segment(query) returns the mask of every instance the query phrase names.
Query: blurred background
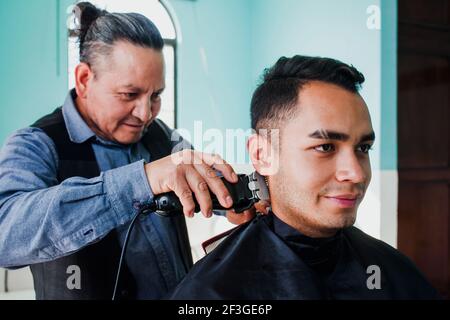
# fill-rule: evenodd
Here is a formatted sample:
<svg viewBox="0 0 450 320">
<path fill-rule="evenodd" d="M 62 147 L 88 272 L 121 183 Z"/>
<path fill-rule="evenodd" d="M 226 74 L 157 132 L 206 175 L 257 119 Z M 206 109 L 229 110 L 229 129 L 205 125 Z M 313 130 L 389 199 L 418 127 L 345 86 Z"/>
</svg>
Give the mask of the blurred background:
<svg viewBox="0 0 450 320">
<path fill-rule="evenodd" d="M 373 175 L 372 182 L 358 214 L 357 226 L 369 234 L 394 246 L 411 258 L 442 295 L 448 298 L 450 283 L 449 211 L 450 205 L 450 126 L 450 0 L 152 0 L 97 0 L 91 2 L 111 12 L 139 12 L 150 18 L 160 30 L 165 41 L 166 75 L 167 89 L 164 94 L 161 118 L 171 126 L 194 136 L 200 121 L 203 132 L 210 128 L 223 137 L 228 129 L 247 130 L 251 127 L 249 109 L 251 96 L 264 69 L 274 64 L 279 57 L 297 54 L 332 57 L 353 65 L 365 75 L 366 80 L 361 93 L 369 107 L 377 140 L 371 155 Z M 72 0 L 0 0 L 0 140 L 2 144 L 13 131 L 29 125 L 62 104 L 69 89 L 73 87 L 73 70 L 78 62 L 77 44 L 68 31 L 73 27 Z M 0 299 L 34 299 L 31 273 L 25 268 L 13 271 L 0 270 Z M 188 221 L 194 260 L 202 257 L 201 243 L 212 236 L 232 227 L 224 218 L 217 217 L 207 220 L 199 216 Z M 245 141 L 237 141 L 235 150 L 216 150 L 240 172 L 250 172 L 252 168 L 241 156 Z M 201 151 L 205 148 L 202 139 L 192 139 L 194 146 Z"/>
</svg>

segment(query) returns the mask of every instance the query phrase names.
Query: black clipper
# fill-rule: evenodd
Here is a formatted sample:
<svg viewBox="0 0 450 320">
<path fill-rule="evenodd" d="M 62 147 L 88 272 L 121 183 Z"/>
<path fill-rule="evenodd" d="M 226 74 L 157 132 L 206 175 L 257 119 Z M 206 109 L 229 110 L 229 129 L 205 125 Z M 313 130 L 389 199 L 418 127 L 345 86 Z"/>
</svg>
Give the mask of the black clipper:
<svg viewBox="0 0 450 320">
<path fill-rule="evenodd" d="M 229 183 L 223 176 L 221 179 L 228 190 L 233 200 L 233 206 L 230 208 L 224 208 L 219 202 L 216 196 L 210 192 L 213 206 L 213 210 L 228 210 L 233 209 L 237 213 L 241 213 L 250 208 L 257 202 L 261 200 L 269 200 L 269 192 L 264 178 L 256 172 L 254 172 L 248 175 L 238 174 L 238 183 Z M 143 214 L 147 214 L 153 212 L 161 216 L 169 217 L 174 215 L 183 214 L 183 208 L 180 201 L 174 192 L 170 192 L 155 196 L 152 203 L 141 208 Z M 195 212 L 200 212 L 200 207 L 194 196 L 195 208 Z"/>
</svg>

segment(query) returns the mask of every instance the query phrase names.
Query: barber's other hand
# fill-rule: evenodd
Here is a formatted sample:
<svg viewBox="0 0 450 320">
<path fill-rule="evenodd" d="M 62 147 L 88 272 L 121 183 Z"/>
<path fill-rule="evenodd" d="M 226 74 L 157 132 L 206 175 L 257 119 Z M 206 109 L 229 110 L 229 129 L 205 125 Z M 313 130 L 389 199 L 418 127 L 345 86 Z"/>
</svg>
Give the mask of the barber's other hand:
<svg viewBox="0 0 450 320">
<path fill-rule="evenodd" d="M 257 212 L 261 213 L 262 214 L 267 214 L 269 213 L 269 209 L 271 204 L 270 201 L 262 201 L 264 200 L 257 202 L 252 208 L 245 211 L 241 213 L 237 213 L 236 214 L 234 210 L 227 210 L 226 212 L 226 216 L 229 222 L 238 225 L 245 223 L 251 220 L 255 217 Z"/>
<path fill-rule="evenodd" d="M 184 150 L 161 159 L 145 165 L 145 171 L 151 188 L 154 195 L 174 191 L 183 206 L 183 213 L 187 216 L 191 217 L 194 215 L 195 205 L 193 198 L 193 192 L 203 214 L 207 217 L 212 216 L 212 201 L 208 190 L 214 193 L 223 207 L 228 208 L 232 207 L 233 201 L 229 193 L 221 179 L 216 174 L 216 170 L 220 172 L 224 176 L 226 180 L 232 183 L 236 183 L 238 178 L 232 167 L 223 160 L 220 156 L 211 154 L 203 153 L 191 150 Z"/>
</svg>

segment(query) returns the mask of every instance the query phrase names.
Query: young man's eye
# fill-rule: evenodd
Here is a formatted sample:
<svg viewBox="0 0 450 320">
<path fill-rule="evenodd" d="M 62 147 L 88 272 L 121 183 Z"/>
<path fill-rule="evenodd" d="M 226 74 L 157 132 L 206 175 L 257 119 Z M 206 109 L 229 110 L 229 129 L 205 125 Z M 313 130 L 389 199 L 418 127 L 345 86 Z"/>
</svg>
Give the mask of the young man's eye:
<svg viewBox="0 0 450 320">
<path fill-rule="evenodd" d="M 372 150 L 372 145 L 370 144 L 363 144 L 359 146 L 358 147 L 358 151 L 361 151 L 363 153 L 367 153 L 365 154 L 369 153 L 370 150 Z"/>
<path fill-rule="evenodd" d="M 333 144 L 323 144 L 313 148 L 315 149 L 315 150 L 322 153 L 327 153 L 331 152 L 335 150 L 335 148 Z"/>
</svg>

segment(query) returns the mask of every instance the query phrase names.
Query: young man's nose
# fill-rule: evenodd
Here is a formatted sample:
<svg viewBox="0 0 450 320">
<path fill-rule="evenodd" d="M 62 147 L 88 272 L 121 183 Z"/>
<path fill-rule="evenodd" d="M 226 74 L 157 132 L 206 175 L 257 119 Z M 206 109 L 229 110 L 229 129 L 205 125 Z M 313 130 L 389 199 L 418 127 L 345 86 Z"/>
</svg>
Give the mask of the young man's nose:
<svg viewBox="0 0 450 320">
<path fill-rule="evenodd" d="M 356 152 L 349 152 L 339 158 L 337 162 L 336 179 L 339 181 L 347 181 L 355 183 L 360 183 L 365 182 L 367 178 L 367 174 L 364 169 L 361 161 L 355 153 Z"/>
</svg>

